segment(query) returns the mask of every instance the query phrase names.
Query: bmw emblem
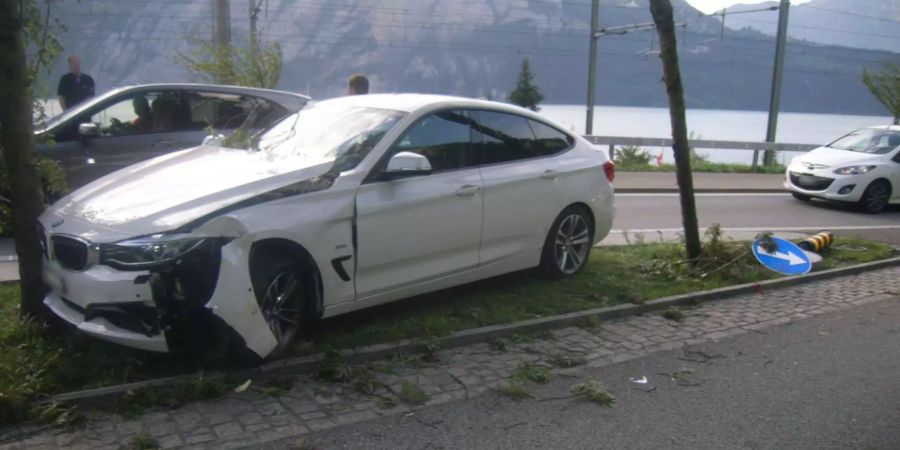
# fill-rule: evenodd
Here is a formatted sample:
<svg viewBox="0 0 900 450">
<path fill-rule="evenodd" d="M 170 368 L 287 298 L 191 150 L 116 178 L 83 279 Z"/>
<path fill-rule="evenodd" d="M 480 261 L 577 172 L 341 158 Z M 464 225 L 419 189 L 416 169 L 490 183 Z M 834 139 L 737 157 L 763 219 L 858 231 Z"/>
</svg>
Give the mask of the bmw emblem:
<svg viewBox="0 0 900 450">
<path fill-rule="evenodd" d="M 51 224 L 52 229 L 53 228 L 56 228 L 60 226 L 64 223 L 64 219 L 61 219 Z"/>
</svg>

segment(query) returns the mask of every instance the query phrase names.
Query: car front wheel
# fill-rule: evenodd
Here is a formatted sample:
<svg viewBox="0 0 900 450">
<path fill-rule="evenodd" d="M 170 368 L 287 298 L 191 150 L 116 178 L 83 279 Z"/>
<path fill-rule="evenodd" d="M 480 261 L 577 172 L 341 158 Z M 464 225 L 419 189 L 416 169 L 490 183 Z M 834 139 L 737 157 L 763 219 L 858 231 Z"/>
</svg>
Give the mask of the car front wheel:
<svg viewBox="0 0 900 450">
<path fill-rule="evenodd" d="M 860 201 L 861 206 L 865 212 L 872 214 L 877 214 L 881 212 L 887 207 L 891 193 L 891 186 L 887 181 L 881 180 L 876 180 L 867 187 Z"/>
<path fill-rule="evenodd" d="M 277 347 L 270 353 L 269 358 L 283 355 L 291 343 L 300 331 L 301 325 L 304 321 L 305 288 L 304 284 L 305 278 L 302 272 L 301 266 L 291 259 L 282 257 L 270 262 L 266 261 L 265 266 L 261 268 L 254 274 L 253 282 L 259 308 L 270 330 L 277 341 Z"/>
<path fill-rule="evenodd" d="M 592 221 L 588 211 L 583 207 L 574 205 L 565 209 L 557 218 L 551 227 L 543 247 L 540 269 L 544 276 L 551 279 L 560 279 L 569 277 L 577 273 L 586 265 L 593 242 L 594 230 Z"/>
</svg>

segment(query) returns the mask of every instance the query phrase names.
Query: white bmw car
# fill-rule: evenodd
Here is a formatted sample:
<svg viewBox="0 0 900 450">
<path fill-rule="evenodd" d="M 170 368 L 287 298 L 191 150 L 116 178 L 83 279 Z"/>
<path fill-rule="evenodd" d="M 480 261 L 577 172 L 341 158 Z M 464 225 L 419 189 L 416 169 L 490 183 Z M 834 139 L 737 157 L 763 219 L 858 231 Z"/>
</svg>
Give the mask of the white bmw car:
<svg viewBox="0 0 900 450">
<path fill-rule="evenodd" d="M 900 204 L 900 126 L 866 127 L 852 132 L 829 144 L 793 159 L 786 172 L 784 185 L 797 199 L 805 201 L 815 198 L 836 201 L 857 203 L 868 213 L 880 213 L 890 204 Z"/>
<path fill-rule="evenodd" d="M 505 104 L 450 97 L 401 94 L 346 97 L 314 103 L 242 143 L 209 144 L 156 158 L 110 174 L 61 199 L 39 218 L 46 258 L 44 278 L 50 290 L 44 302 L 53 312 L 89 335 L 132 347 L 159 352 L 212 352 L 236 347 L 266 357 L 282 353 L 308 320 L 330 316 L 534 266 L 553 279 L 571 276 L 585 266 L 592 246 L 608 234 L 614 217 L 613 190 L 614 167 L 604 153 L 579 136 L 527 110 Z"/>
</svg>

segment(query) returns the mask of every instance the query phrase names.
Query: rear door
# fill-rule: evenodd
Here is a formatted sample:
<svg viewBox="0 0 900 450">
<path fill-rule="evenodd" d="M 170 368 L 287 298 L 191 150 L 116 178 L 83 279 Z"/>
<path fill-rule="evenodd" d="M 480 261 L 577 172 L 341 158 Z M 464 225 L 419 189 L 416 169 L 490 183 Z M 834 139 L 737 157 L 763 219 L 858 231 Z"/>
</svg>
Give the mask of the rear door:
<svg viewBox="0 0 900 450">
<path fill-rule="evenodd" d="M 383 167 L 390 156 L 399 152 L 412 152 L 427 156 L 434 170 L 428 175 L 383 181 L 375 175 L 362 185 L 357 194 L 357 226 L 358 260 L 356 284 L 358 298 L 364 298 L 446 276 L 478 265 L 482 222 L 482 182 L 479 170 L 470 164 L 470 118 L 463 111 L 446 111 L 429 115 L 413 124 L 392 146 L 376 171 Z"/>
<path fill-rule="evenodd" d="M 560 181 L 561 171 L 560 165 L 552 156 L 567 149 L 570 145 L 565 134 L 548 126 L 517 115 L 491 111 L 473 111 L 473 158 L 480 168 L 485 187 L 484 198 L 484 220 L 480 256 L 481 264 L 532 253 L 538 255 L 552 222 L 564 207 Z"/>
</svg>

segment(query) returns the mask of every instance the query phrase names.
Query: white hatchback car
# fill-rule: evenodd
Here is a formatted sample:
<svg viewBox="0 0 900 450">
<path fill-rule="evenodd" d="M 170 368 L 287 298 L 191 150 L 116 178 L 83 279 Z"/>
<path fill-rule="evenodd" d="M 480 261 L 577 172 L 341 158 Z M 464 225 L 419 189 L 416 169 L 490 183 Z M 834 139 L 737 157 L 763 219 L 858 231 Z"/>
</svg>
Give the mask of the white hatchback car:
<svg viewBox="0 0 900 450">
<path fill-rule="evenodd" d="M 43 302 L 55 313 L 84 332 L 109 341 L 150 351 L 211 353 L 245 347 L 262 358 L 282 352 L 307 320 L 335 315 L 508 272 L 537 267 L 554 279 L 569 276 L 585 266 L 591 247 L 608 234 L 614 217 L 613 190 L 614 167 L 602 150 L 528 110 L 504 104 L 451 97 L 401 94 L 346 97 L 314 103 L 232 149 L 227 144 L 207 145 L 152 159 L 105 176 L 57 202 L 39 218 L 45 252 L 45 280 L 51 290 Z"/>
<path fill-rule="evenodd" d="M 858 203 L 867 213 L 880 213 L 890 204 L 900 204 L 900 126 L 867 127 L 850 133 L 823 147 L 817 148 L 806 154 L 794 158 L 787 169 L 784 185 L 797 199 L 805 201 L 815 198 L 837 201 Z"/>
</svg>

